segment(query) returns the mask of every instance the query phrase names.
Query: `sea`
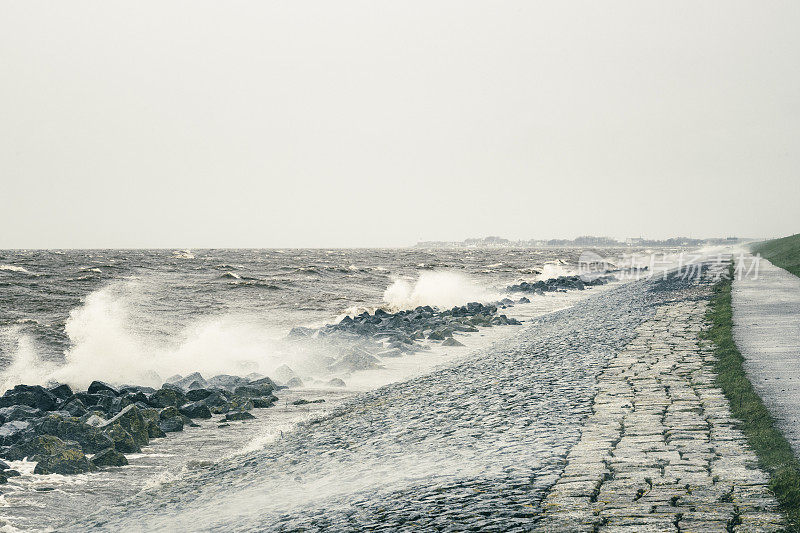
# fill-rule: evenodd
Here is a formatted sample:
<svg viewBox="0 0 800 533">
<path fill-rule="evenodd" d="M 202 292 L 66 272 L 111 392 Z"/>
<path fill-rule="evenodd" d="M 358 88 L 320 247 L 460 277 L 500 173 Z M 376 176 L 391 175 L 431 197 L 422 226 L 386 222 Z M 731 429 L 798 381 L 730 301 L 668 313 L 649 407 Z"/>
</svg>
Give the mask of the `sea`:
<svg viewBox="0 0 800 533">
<path fill-rule="evenodd" d="M 130 466 L 73 476 L 33 475 L 33 462 L 21 461 L 10 464 L 23 474 L 0 487 L 0 531 L 66 529 L 107 507 L 148 495 L 168 493 L 186 478 L 201 475 L 215 499 L 233 474 L 258 457 L 269 457 L 282 442 L 346 412 L 351 416 L 377 391 L 427 376 L 508 347 L 531 320 L 562 310 L 622 282 L 589 290 L 531 296 L 531 302 L 511 305 L 501 312 L 521 320 L 524 326 L 502 326 L 457 336 L 463 347 L 432 346 L 425 351 L 386 360 L 380 369 L 325 375 L 306 366 L 310 351 L 325 348 L 301 346 L 287 337 L 295 327 L 317 328 L 378 307 L 391 312 L 426 305 L 443 309 L 475 301 L 488 303 L 523 296 L 507 292 L 508 285 L 577 273 L 582 248 L 474 249 L 406 249 L 0 250 L 0 388 L 7 389 L 19 383 L 40 384 L 66 383 L 84 389 L 92 380 L 157 387 L 173 377 L 199 371 L 206 379 L 219 374 L 278 377 L 288 369 L 302 380 L 303 386 L 279 391 L 278 406 L 254 410 L 257 419 L 222 428 L 213 420 L 159 440 L 129 458 Z M 321 474 L 325 481 L 294 490 L 321 491 L 319 498 L 285 493 L 278 497 L 269 467 L 260 462 L 262 482 L 252 481 L 252 490 L 275 491 L 274 505 L 266 516 L 247 506 L 226 529 L 247 531 L 255 526 L 289 530 L 315 529 L 307 523 L 279 521 L 304 505 L 317 509 L 336 482 Z M 171 529 L 178 522 L 140 521 L 121 521 L 125 530 Z M 189 521 L 177 529 L 212 530 L 210 523 Z M 215 505 L 229 509 L 242 503 L 215 501 L 204 507 L 213 517 Z M 216 488 L 208 472 L 223 468 L 227 473 Z M 620 257 L 620 249 L 591 250 L 601 257 Z M 169 516 L 182 511 L 166 502 L 160 509 Z M 328 386 L 332 377 L 342 378 L 346 387 Z M 297 399 L 325 401 L 294 406 Z M 337 494 L 338 502 L 359 492 Z M 92 525 L 103 530 L 101 518 Z"/>
</svg>

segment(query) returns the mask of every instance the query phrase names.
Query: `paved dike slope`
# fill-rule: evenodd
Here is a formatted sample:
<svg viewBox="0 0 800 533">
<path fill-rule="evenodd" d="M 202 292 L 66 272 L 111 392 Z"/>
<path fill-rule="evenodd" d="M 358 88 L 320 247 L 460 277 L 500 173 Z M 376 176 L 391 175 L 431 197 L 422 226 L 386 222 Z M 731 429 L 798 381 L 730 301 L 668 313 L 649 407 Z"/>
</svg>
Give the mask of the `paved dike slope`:
<svg viewBox="0 0 800 533">
<path fill-rule="evenodd" d="M 58 530 L 138 530 L 191 529 L 200 522 L 210 529 L 292 531 L 382 530 L 387 531 L 453 530 L 490 531 L 777 531 L 784 521 L 766 487 L 767 480 L 730 417 L 726 400 L 713 384 L 709 350 L 700 347 L 698 337 L 712 280 L 705 272 L 702 278 L 637 281 L 594 296 L 570 308 L 532 321 L 518 335 L 482 353 L 425 376 L 362 394 L 324 420 L 306 425 L 264 449 L 225 460 L 175 482 L 144 492 L 137 497 Z"/>
</svg>

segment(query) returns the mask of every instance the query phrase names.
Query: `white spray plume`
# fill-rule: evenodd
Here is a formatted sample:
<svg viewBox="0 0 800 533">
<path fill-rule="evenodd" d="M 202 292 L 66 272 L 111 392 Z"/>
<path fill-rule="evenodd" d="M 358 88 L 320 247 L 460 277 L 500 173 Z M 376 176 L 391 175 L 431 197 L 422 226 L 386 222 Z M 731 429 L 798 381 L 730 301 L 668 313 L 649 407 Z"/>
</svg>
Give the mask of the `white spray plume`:
<svg viewBox="0 0 800 533">
<path fill-rule="evenodd" d="M 477 284 L 464 275 L 452 272 L 442 271 L 421 272 L 413 286 L 408 280 L 402 279 L 395 280 L 385 291 L 383 297 L 384 302 L 393 310 L 412 309 L 418 306 L 428 305 L 443 308 L 447 308 L 473 301 L 483 302 L 498 299 L 498 295 Z"/>
</svg>

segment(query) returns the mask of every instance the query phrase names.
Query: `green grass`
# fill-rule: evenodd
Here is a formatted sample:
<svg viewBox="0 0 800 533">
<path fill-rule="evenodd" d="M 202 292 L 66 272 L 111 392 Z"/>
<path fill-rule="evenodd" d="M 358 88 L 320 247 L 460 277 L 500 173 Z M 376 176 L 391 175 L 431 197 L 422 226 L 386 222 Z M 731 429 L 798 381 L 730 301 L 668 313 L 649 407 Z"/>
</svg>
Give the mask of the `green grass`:
<svg viewBox="0 0 800 533">
<path fill-rule="evenodd" d="M 777 266 L 786 270 L 799 277 L 800 277 L 800 233 L 788 237 L 757 243 L 752 248 L 753 252 L 757 253 Z"/>
<path fill-rule="evenodd" d="M 732 331 L 731 282 L 733 271 L 731 266 L 730 275 L 715 286 L 709 309 L 706 316 L 710 328 L 703 334 L 703 338 L 713 342 L 718 360 L 715 364 L 717 375 L 717 384 L 728 398 L 733 416 L 741 421 L 741 428 L 750 446 L 757 453 L 760 467 L 770 474 L 770 487 L 788 518 L 791 525 L 791 531 L 800 531 L 800 465 L 785 437 L 775 426 L 774 420 L 753 388 L 743 368 L 744 359 L 734 343 Z"/>
</svg>

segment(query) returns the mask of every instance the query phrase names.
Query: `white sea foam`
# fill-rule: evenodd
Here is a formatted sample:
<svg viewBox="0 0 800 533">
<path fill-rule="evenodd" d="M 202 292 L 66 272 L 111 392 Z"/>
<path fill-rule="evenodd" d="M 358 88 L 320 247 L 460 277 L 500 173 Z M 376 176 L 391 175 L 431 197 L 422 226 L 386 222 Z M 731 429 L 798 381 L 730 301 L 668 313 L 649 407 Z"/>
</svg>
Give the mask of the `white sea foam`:
<svg viewBox="0 0 800 533">
<path fill-rule="evenodd" d="M 20 266 L 12 265 L 0 264 L 0 270 L 20 273 L 27 274 L 34 274 L 25 268 Z"/>
<path fill-rule="evenodd" d="M 567 267 L 564 262 L 558 261 L 553 262 L 546 262 L 541 268 L 536 280 L 545 280 L 565 276 L 575 275 L 577 271 L 573 268 Z"/>
<path fill-rule="evenodd" d="M 497 294 L 478 284 L 469 278 L 461 274 L 447 271 L 420 272 L 416 282 L 412 282 L 406 279 L 397 279 L 384 291 L 383 300 L 392 310 L 411 309 L 419 306 L 428 305 L 446 308 L 464 304 L 471 301 L 488 301 L 499 298 Z"/>
</svg>

